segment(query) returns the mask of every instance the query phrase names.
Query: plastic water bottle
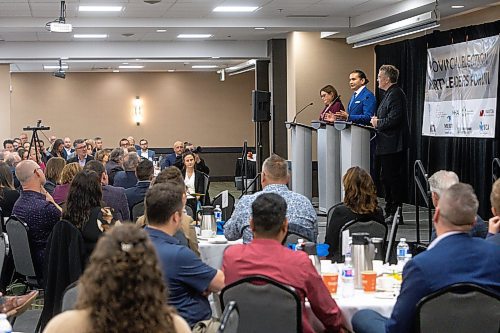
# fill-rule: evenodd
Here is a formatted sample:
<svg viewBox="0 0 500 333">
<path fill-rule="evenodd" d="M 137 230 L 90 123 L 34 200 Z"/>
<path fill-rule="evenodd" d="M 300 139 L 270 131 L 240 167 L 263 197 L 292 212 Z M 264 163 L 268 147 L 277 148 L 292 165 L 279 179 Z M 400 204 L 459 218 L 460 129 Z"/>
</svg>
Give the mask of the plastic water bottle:
<svg viewBox="0 0 500 333">
<path fill-rule="evenodd" d="M 345 254 L 345 261 L 342 270 L 342 296 L 345 297 L 350 297 L 354 296 L 354 270 L 352 265 L 352 261 L 350 252 L 349 252 Z"/>
<path fill-rule="evenodd" d="M 304 249 L 304 239 L 298 239 L 295 248 L 296 251 L 303 251 Z"/>
<path fill-rule="evenodd" d="M 406 262 L 407 255 L 409 254 L 409 247 L 407 243 L 406 242 L 406 238 L 401 238 L 400 241 L 397 246 L 397 258 L 398 266 L 402 269 L 404 265 Z"/>
<path fill-rule="evenodd" d="M 216 205 L 215 209 L 213 210 L 216 223 L 222 221 L 222 211 L 220 207 L 220 205 Z"/>
<path fill-rule="evenodd" d="M 0 314 L 0 333 L 11 333 L 12 331 L 12 327 L 8 320 L 7 319 L 7 315 L 5 314 Z"/>
</svg>

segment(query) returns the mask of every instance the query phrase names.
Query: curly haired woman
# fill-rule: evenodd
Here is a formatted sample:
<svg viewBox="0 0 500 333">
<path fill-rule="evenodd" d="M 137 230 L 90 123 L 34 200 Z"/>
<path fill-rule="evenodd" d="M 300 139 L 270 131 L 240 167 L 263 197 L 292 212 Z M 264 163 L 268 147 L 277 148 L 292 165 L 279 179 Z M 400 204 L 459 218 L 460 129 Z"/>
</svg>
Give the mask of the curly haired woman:
<svg viewBox="0 0 500 333">
<path fill-rule="evenodd" d="M 133 332 L 164 333 L 186 333 L 191 331 L 187 324 L 172 308 L 167 305 L 167 291 L 162 278 L 161 272 L 155 251 L 145 231 L 134 225 L 128 224 L 114 227 L 100 239 L 92 255 L 88 266 L 80 280 L 78 298 L 75 310 L 66 311 L 53 318 L 45 328 L 44 333 L 69 332 L 73 333 L 102 332 L 112 333 Z"/>
</svg>

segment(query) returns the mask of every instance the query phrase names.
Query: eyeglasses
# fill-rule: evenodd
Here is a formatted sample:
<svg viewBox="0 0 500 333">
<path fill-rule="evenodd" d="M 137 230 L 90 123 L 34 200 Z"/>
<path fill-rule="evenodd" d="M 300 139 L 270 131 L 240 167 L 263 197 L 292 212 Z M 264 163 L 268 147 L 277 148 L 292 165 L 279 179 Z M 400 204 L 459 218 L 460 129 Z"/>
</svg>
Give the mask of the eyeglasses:
<svg viewBox="0 0 500 333">
<path fill-rule="evenodd" d="M 325 98 L 329 95 L 327 94 L 320 94 L 321 99 L 322 98 Z"/>
</svg>

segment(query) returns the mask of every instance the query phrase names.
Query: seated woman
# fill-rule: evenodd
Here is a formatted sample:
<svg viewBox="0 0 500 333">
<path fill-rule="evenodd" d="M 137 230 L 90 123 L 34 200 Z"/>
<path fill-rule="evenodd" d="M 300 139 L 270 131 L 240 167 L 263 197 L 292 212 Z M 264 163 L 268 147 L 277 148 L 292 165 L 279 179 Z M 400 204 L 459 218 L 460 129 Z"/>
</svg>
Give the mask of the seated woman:
<svg viewBox="0 0 500 333">
<path fill-rule="evenodd" d="M 44 187 L 47 192 L 52 195 L 56 187 L 60 182 L 62 171 L 66 164 L 66 160 L 61 157 L 51 157 L 47 163 L 46 168 L 44 172 L 45 173 L 46 181 Z"/>
<path fill-rule="evenodd" d="M 54 200 L 58 204 L 65 203 L 69 190 L 71 181 L 72 181 L 76 174 L 82 170 L 82 167 L 77 162 L 73 162 L 66 165 L 63 169 L 61 175 L 61 179 L 60 184 L 56 186 L 52 195 Z"/>
<path fill-rule="evenodd" d="M 339 240 L 341 228 L 349 222 L 355 219 L 362 221 L 368 221 L 373 220 L 385 224 L 382 210 L 378 205 L 375 185 L 370 175 L 363 169 L 359 167 L 350 167 L 342 179 L 345 192 L 344 201 L 333 208 L 332 216 L 328 223 L 325 238 L 325 243 L 329 244 L 329 256 L 332 260 L 339 261 L 342 255 L 339 248 Z"/>
<path fill-rule="evenodd" d="M 11 170 L 9 166 L 4 162 L 0 162 L 0 200 L 1 216 L 5 218 L 6 217 L 11 217 L 12 209 L 20 194 L 14 187 L 13 175 Z M 2 223 L 4 221 L 0 221 Z"/>
<path fill-rule="evenodd" d="M 208 190 L 205 194 L 205 177 L 203 173 L 195 169 L 195 157 L 193 152 L 188 152 L 183 155 L 183 160 L 184 166 L 182 172 L 182 176 L 184 179 L 185 184 L 187 188 L 187 204 L 192 210 L 195 215 L 197 211 L 197 203 L 199 200 L 202 205 L 210 202 L 208 195 Z M 197 194 L 202 194 L 205 196 L 195 195 Z"/>
<path fill-rule="evenodd" d="M 64 149 L 64 141 L 61 139 L 56 139 L 53 145 L 52 144 L 52 148 L 50 151 L 50 155 L 53 157 L 60 157 L 65 159 L 66 161 L 67 154 L 65 150 Z"/>
<path fill-rule="evenodd" d="M 168 295 L 154 248 L 150 241 L 146 232 L 135 225 L 127 224 L 113 228 L 100 239 L 92 255 L 88 266 L 80 280 L 78 287 L 78 297 L 75 309 L 61 313 L 52 319 L 45 328 L 44 333 L 113 332 L 184 333 L 191 332 L 189 326 L 167 303 Z"/>
</svg>

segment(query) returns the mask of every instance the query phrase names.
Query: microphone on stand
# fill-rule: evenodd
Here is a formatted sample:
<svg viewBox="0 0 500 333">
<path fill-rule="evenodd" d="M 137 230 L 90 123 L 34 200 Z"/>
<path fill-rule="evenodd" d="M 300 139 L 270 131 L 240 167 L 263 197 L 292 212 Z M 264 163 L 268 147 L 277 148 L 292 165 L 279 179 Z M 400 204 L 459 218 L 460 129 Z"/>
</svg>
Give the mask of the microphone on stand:
<svg viewBox="0 0 500 333">
<path fill-rule="evenodd" d="M 311 102 L 305 106 L 298 112 L 296 114 L 292 121 L 292 123 L 295 123 L 295 121 L 298 115 L 301 113 L 310 106 L 311 106 L 315 103 Z"/>
</svg>

